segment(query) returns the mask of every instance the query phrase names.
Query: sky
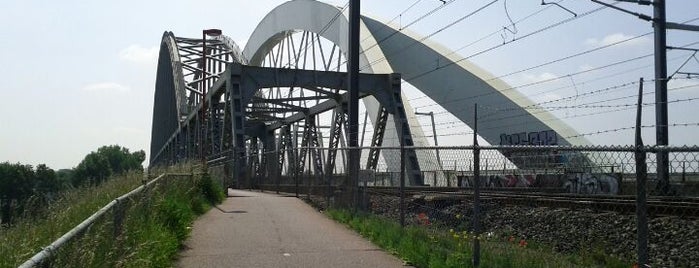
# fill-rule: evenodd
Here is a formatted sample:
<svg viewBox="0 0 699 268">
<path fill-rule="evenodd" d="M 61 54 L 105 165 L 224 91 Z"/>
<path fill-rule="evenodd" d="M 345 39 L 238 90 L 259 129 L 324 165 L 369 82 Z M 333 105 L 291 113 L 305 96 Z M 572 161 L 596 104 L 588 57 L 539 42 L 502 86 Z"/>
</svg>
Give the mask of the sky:
<svg viewBox="0 0 699 268">
<path fill-rule="evenodd" d="M 0 162 L 9 161 L 35 165 L 44 163 L 55 169 L 75 167 L 87 153 L 103 145 L 118 144 L 133 150 L 149 151 L 154 85 L 158 51 L 163 31 L 171 31 L 181 37 L 200 37 L 202 29 L 217 27 L 243 47 L 260 20 L 272 9 L 286 1 L 272 0 L 197 1 L 189 0 L 165 1 L 25 1 L 9 0 L 0 4 L 0 71 L 5 79 L 0 88 Z M 614 10 L 606 9 L 586 15 L 582 15 L 601 6 L 590 1 L 566 0 L 557 3 L 577 14 L 578 18 L 544 31 L 537 30 L 572 17 L 571 13 L 556 6 L 541 6 L 539 0 L 500 0 L 474 15 L 435 34 L 430 38 L 467 57 L 504 42 L 508 44 L 468 59 L 497 77 L 647 33 L 653 30 L 650 23 Z M 634 109 L 611 112 L 637 100 L 626 96 L 637 93 L 637 85 L 613 87 L 636 81 L 641 77 L 649 80 L 653 78 L 652 57 L 642 57 L 653 52 L 653 35 L 646 35 L 623 43 L 573 58 L 503 77 L 511 85 L 537 84 L 516 89 L 536 102 L 567 99 L 543 105 L 559 107 L 552 111 L 580 133 L 607 132 L 585 135 L 593 144 L 629 144 L 633 142 L 633 130 L 608 131 L 634 125 Z M 455 0 L 432 14 L 412 24 L 416 19 L 444 4 L 437 0 L 400 0 L 364 1 L 361 13 L 400 25 L 409 25 L 410 30 L 427 36 L 493 0 Z M 696 145 L 699 86 L 699 79 L 672 79 L 668 100 L 677 100 L 670 107 L 670 143 L 677 145 Z M 466 145 L 453 137 L 468 132 L 468 128 L 443 111 L 414 89 L 405 89 L 414 107 L 437 113 L 437 129 L 441 144 Z M 699 5 L 690 0 L 668 1 L 667 20 L 677 23 L 699 18 Z M 668 54 L 668 72 L 699 72 L 699 60 L 691 57 L 692 51 L 670 50 Z M 668 45 L 679 47 L 699 41 L 698 32 L 668 31 Z M 621 2 L 618 6 L 646 14 L 653 14 L 650 7 Z M 644 125 L 654 125 L 652 105 L 645 109 Z M 654 142 L 654 129 L 643 128 L 646 144 Z M 429 118 L 420 118 L 426 133 L 430 133 Z M 346 2 L 335 0 L 328 3 L 342 7 Z M 647 83 L 646 90 L 653 91 L 653 83 Z M 647 95 L 646 102 L 652 102 L 652 95 Z M 606 68 L 598 67 L 625 61 Z"/>
</svg>

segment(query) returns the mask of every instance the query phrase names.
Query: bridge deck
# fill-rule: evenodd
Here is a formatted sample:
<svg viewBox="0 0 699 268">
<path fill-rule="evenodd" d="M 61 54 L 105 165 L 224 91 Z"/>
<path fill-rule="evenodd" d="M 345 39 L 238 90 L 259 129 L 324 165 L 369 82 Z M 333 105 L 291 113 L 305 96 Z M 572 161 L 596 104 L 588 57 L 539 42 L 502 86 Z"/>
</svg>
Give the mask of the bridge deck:
<svg viewBox="0 0 699 268">
<path fill-rule="evenodd" d="M 279 195 L 235 190 L 229 190 L 230 197 L 221 205 L 211 210 L 196 221 L 190 237 L 186 242 L 177 266 L 182 267 L 403 267 L 403 262 L 383 251 L 345 227 L 327 218 L 297 198 Z"/>
</svg>

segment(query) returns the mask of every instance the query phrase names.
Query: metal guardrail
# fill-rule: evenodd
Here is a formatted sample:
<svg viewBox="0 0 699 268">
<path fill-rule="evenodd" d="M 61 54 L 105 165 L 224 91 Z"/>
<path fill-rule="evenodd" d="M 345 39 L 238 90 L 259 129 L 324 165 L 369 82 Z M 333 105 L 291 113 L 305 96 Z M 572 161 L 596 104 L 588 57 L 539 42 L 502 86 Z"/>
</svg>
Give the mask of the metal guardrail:
<svg viewBox="0 0 699 268">
<path fill-rule="evenodd" d="M 55 252 L 72 239 L 82 233 L 94 223 L 119 204 L 148 188 L 163 178 L 171 175 L 176 176 L 184 174 L 161 174 L 161 175 L 150 181 L 115 199 L 103 207 L 79 224 L 36 254 L 31 258 L 19 266 L 21 268 L 29 268 L 37 266 L 41 264 L 53 256 Z"/>
</svg>

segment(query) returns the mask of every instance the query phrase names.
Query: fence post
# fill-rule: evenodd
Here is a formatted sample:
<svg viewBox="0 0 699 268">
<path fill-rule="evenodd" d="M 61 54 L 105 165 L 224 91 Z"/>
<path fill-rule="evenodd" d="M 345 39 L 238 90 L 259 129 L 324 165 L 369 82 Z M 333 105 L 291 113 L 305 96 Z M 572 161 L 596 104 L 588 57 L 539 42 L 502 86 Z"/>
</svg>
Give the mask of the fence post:
<svg viewBox="0 0 699 268">
<path fill-rule="evenodd" d="M 642 104 L 643 88 L 643 78 L 640 78 L 639 89 L 635 134 L 635 140 L 636 148 L 635 152 L 636 170 L 636 179 L 637 183 L 636 188 L 636 200 L 637 234 L 637 262 L 640 267 L 644 267 L 648 262 L 648 224 L 646 202 L 647 197 L 646 194 L 647 169 L 646 158 L 646 151 L 644 148 L 641 133 Z"/>
<path fill-rule="evenodd" d="M 372 175 L 372 173 L 368 173 L 368 169 L 364 174 L 364 176 L 360 176 L 364 180 L 362 193 L 361 198 L 362 210 L 365 212 L 369 211 L 370 198 L 368 188 L 368 183 L 369 177 L 367 177 Z M 361 149 L 358 149 L 359 151 L 358 155 L 361 155 Z M 359 171 L 358 175 L 362 173 L 360 172 Z"/>
<path fill-rule="evenodd" d="M 682 172 L 681 176 L 682 174 L 681 180 L 682 178 L 682 183 L 685 183 L 686 181 L 686 161 L 682 161 Z"/>
<path fill-rule="evenodd" d="M 473 217 L 472 216 L 474 233 L 473 248 L 473 263 L 474 267 L 479 267 L 480 263 L 480 193 L 480 150 L 477 138 L 477 113 L 478 111 L 476 103 L 474 106 L 474 117 L 473 150 L 474 160 L 473 158 L 474 192 Z"/>
<path fill-rule="evenodd" d="M 296 162 L 293 163 L 294 166 L 295 164 L 294 170 L 294 174 L 295 192 L 295 197 L 298 198 L 299 196 L 299 167 Z M 299 154 L 298 147 L 295 147 L 294 150 L 293 154 L 295 155 L 295 159 L 297 162 L 299 158 Z"/>
<path fill-rule="evenodd" d="M 306 194 L 307 194 L 307 198 L 310 201 L 312 182 L 312 180 L 315 175 L 316 174 L 311 175 L 312 173 L 310 172 L 315 172 L 314 168 L 314 164 L 312 150 L 310 147 L 311 146 L 311 142 L 309 140 L 309 147 L 306 149 L 308 153 L 308 155 L 306 156 L 310 163 L 308 169 L 307 174 L 309 175 L 305 176 L 305 177 L 307 189 Z"/>
<path fill-rule="evenodd" d="M 405 188 L 405 149 L 402 141 L 401 140 L 400 153 L 400 223 L 403 228 L 405 225 Z"/>
<path fill-rule="evenodd" d="M 329 209 L 331 206 L 331 197 L 333 193 L 332 187 L 333 181 L 333 175 L 334 169 L 330 169 L 323 175 L 327 176 L 327 183 L 328 185 L 326 195 L 326 209 Z M 326 155 L 330 155 L 330 150 L 326 153 Z M 339 153 L 342 154 L 342 152 Z"/>
<path fill-rule="evenodd" d="M 639 265 L 645 265 L 648 260 L 647 244 L 648 242 L 648 226 L 646 202 L 646 196 L 647 166 L 645 162 L 646 152 L 639 145 L 636 150 L 636 175 L 637 179 L 636 203 L 637 231 L 637 260 Z"/>
<path fill-rule="evenodd" d="M 275 175 L 275 193 L 278 194 L 279 194 L 280 181 L 282 175 L 282 171 L 284 163 L 282 163 L 276 168 L 278 169 Z M 277 159 L 273 159 L 273 161 L 278 161 L 278 158 L 281 158 L 285 153 L 285 151 L 284 150 L 280 151 L 278 150 L 276 154 L 278 157 Z"/>
</svg>

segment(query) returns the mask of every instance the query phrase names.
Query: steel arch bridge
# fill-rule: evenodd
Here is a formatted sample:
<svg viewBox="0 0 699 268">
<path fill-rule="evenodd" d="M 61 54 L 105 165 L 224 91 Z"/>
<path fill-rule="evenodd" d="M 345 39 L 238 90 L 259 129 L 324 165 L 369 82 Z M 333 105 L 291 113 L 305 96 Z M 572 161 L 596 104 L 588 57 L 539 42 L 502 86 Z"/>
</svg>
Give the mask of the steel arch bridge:
<svg viewBox="0 0 699 268">
<path fill-rule="evenodd" d="M 167 164 L 200 157 L 201 152 L 218 159 L 231 159 L 236 177 L 281 175 L 302 172 L 330 175 L 345 166 L 337 148 L 345 146 L 347 87 L 345 68 L 347 44 L 348 18 L 341 8 L 313 0 L 295 0 L 279 5 L 263 18 L 242 50 L 228 37 L 220 36 L 204 39 L 179 37 L 166 31 L 162 38 L 157 70 L 151 142 L 150 165 Z M 474 104 L 498 108 L 499 119 L 479 122 L 479 135 L 491 144 L 518 145 L 585 145 L 589 143 L 563 122 L 544 110 L 531 109 L 538 106 L 503 82 L 448 49 L 406 29 L 400 30 L 375 18 L 362 16 L 360 24 L 360 92 L 367 115 L 374 129 L 370 144 L 374 148 L 385 146 L 429 146 L 408 101 L 399 88 L 406 80 L 467 125 L 473 125 L 473 108 Z M 419 166 L 435 166 L 436 159 L 432 152 L 408 150 L 406 167 L 410 185 L 423 185 Z M 391 171 L 401 170 L 397 157 L 390 157 L 393 152 L 372 149 L 365 158 L 362 169 L 376 169 L 380 161 Z M 323 127 L 329 128 L 327 145 L 323 146 Z M 283 153 L 297 147 L 302 148 L 299 154 Z M 318 152 L 318 147 L 328 147 L 327 152 Z M 204 91 L 202 80 L 208 82 Z"/>
</svg>

